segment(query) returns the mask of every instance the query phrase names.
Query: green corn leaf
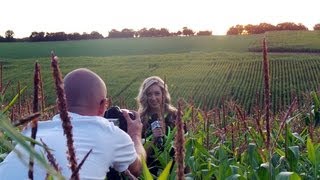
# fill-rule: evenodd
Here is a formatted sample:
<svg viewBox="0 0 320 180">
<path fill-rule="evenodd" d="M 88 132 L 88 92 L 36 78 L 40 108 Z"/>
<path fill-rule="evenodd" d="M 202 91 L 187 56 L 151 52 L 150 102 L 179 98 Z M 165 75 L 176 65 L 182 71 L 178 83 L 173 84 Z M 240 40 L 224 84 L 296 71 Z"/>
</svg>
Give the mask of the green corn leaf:
<svg viewBox="0 0 320 180">
<path fill-rule="evenodd" d="M 268 177 L 270 177 L 269 168 L 269 163 L 262 163 L 259 168 L 258 171 L 258 176 L 259 176 L 261 180 L 267 180 L 271 179 Z"/>
<path fill-rule="evenodd" d="M 191 107 L 189 108 L 186 110 L 185 110 L 182 118 L 183 120 L 183 122 L 187 122 L 189 120 L 190 122 L 191 118 L 190 119 L 191 116 L 192 108 Z"/>
<path fill-rule="evenodd" d="M 192 140 L 190 139 L 186 139 L 185 148 L 185 159 L 189 159 L 191 156 L 193 152 Z"/>
<path fill-rule="evenodd" d="M 222 179 L 221 180 L 226 178 L 226 177 L 231 175 L 231 169 L 228 169 L 228 160 L 227 153 L 225 149 L 224 145 L 220 145 L 218 150 L 219 154 L 219 174 L 218 179 Z"/>
<path fill-rule="evenodd" d="M 203 123 L 204 121 L 204 119 L 201 113 L 199 111 L 197 115 L 197 116 L 200 122 Z"/>
<path fill-rule="evenodd" d="M 214 173 L 214 169 L 209 170 L 208 168 L 205 173 L 204 175 L 203 173 L 204 178 L 202 179 L 211 179 L 212 178 Z"/>
<path fill-rule="evenodd" d="M 153 180 L 153 178 L 149 170 L 145 161 L 143 159 L 142 161 L 142 165 L 143 165 L 142 169 L 143 173 L 142 172 L 143 178 L 145 180 Z"/>
<path fill-rule="evenodd" d="M 170 174 L 170 170 L 173 163 L 173 160 L 171 160 L 171 162 L 170 160 L 168 164 L 167 164 L 165 168 L 162 172 L 158 178 L 158 180 L 167 180 Z"/>
<path fill-rule="evenodd" d="M 299 150 L 299 146 L 290 146 L 288 149 L 288 157 L 287 157 L 291 170 L 292 171 L 296 171 L 298 164 L 299 157 L 300 155 Z"/>
<path fill-rule="evenodd" d="M 226 178 L 226 180 L 244 180 L 245 178 L 238 174 L 234 174 Z"/>
<path fill-rule="evenodd" d="M 320 122 L 320 111 L 319 113 L 320 105 L 320 101 L 316 93 L 317 92 L 311 92 L 311 94 L 314 104 L 314 110 L 313 108 L 314 112 L 315 126 L 317 126 Z"/>
<path fill-rule="evenodd" d="M 281 149 L 279 148 L 275 148 L 275 152 L 276 152 L 281 156 L 285 156 L 285 152 Z"/>
<path fill-rule="evenodd" d="M 300 176 L 294 172 L 281 172 L 276 176 L 276 180 L 301 180 Z"/>
<path fill-rule="evenodd" d="M 308 157 L 310 161 L 311 161 L 314 166 L 316 162 L 315 150 L 314 149 L 313 143 L 312 143 L 310 138 L 307 139 L 307 143 Z"/>
<path fill-rule="evenodd" d="M 192 145 L 194 145 L 197 151 L 204 155 L 209 156 L 210 156 L 210 155 L 207 149 L 197 141 L 192 142 L 195 143 Z"/>
<path fill-rule="evenodd" d="M 320 102 L 318 97 L 316 93 L 317 92 L 312 91 L 314 92 L 311 92 L 311 96 L 313 100 L 315 107 L 315 108 L 319 108 L 320 106 Z"/>
<path fill-rule="evenodd" d="M 4 109 L 2 113 L 6 113 L 14 104 L 17 100 L 19 96 L 23 93 L 26 88 L 26 85 L 25 87 L 20 90 L 20 91 L 11 101 Z"/>
<path fill-rule="evenodd" d="M 249 143 L 248 150 L 249 162 L 250 166 L 254 169 L 257 167 L 258 167 L 257 159 L 258 157 L 257 158 L 256 148 L 257 148 L 256 144 L 252 143 Z"/>
<path fill-rule="evenodd" d="M 296 133 L 292 133 L 292 135 L 302 143 L 304 144 L 304 140 L 299 134 L 295 132 Z"/>
</svg>

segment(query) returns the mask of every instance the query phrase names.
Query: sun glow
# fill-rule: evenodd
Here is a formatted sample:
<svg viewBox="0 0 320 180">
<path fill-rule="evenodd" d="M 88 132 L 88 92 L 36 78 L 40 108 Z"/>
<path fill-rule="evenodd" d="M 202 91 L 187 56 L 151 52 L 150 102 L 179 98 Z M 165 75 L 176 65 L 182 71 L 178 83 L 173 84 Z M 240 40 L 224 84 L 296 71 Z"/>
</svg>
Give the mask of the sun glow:
<svg viewBox="0 0 320 180">
<path fill-rule="evenodd" d="M 284 22 L 289 22 L 302 23 L 311 30 L 314 25 L 320 22 L 320 15 L 317 8 L 319 4 L 318 0 L 293 1 L 285 0 L 280 1 L 276 0 L 263 1 L 261 0 L 245 0 L 241 1 L 223 0 L 218 1 L 206 0 L 199 0 L 195 2 L 188 2 L 180 0 L 164 0 L 156 3 L 156 2 L 145 0 L 138 0 L 134 1 L 128 0 L 111 1 L 99 0 L 58 0 L 54 1 L 42 0 L 34 0 L 26 1 L 13 0 L 1 2 L 1 7 L 12 7 L 10 8 L 1 8 L 0 15 L 0 35 L 3 36 L 6 30 L 13 30 L 16 38 L 27 37 L 34 31 L 53 32 L 63 31 L 67 33 L 80 32 L 78 33 L 97 31 L 106 37 L 111 29 L 121 30 L 124 28 L 129 28 L 135 30 L 145 28 L 166 28 L 173 33 L 187 26 L 195 31 L 204 30 L 212 31 L 214 35 L 224 35 L 229 28 L 237 24 L 257 24 L 264 22 L 275 25 Z"/>
</svg>

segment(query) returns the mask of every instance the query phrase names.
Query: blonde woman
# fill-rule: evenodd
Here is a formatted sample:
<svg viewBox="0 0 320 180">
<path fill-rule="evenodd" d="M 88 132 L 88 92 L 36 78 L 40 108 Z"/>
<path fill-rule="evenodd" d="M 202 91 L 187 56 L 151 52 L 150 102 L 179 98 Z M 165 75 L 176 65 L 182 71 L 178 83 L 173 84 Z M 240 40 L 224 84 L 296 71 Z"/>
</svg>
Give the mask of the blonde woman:
<svg viewBox="0 0 320 180">
<path fill-rule="evenodd" d="M 139 91 L 139 93 L 136 99 L 139 107 L 138 110 L 143 125 L 142 136 L 144 139 L 152 135 L 152 141 L 155 146 L 160 150 L 162 150 L 165 139 L 164 140 L 165 135 L 168 131 L 169 126 L 172 130 L 174 128 L 177 110 L 171 103 L 171 98 L 166 84 L 160 77 L 156 76 L 152 76 L 145 79 L 141 85 Z M 153 174 L 156 175 L 158 170 L 157 166 L 157 162 L 153 156 L 154 153 L 152 147 L 147 147 L 146 150 L 148 159 L 147 162 L 148 166 Z"/>
</svg>

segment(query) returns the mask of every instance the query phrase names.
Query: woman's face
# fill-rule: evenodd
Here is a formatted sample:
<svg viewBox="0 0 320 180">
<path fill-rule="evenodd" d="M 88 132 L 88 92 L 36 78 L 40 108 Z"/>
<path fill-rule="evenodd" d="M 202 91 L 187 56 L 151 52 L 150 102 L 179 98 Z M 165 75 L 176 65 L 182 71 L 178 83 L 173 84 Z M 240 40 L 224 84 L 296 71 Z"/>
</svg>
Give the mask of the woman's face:
<svg viewBox="0 0 320 180">
<path fill-rule="evenodd" d="M 158 84 L 154 84 L 152 85 L 148 88 L 146 92 L 148 105 L 149 105 L 150 110 L 160 110 L 160 108 L 162 104 L 162 92 L 160 86 L 156 85 Z"/>
</svg>

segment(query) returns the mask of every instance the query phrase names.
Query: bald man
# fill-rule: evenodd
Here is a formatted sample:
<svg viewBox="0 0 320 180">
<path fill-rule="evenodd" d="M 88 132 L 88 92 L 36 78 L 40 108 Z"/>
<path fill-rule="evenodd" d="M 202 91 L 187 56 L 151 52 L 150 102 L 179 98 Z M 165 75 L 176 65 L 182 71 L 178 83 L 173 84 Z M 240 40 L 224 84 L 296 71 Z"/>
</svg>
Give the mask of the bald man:
<svg viewBox="0 0 320 180">
<path fill-rule="evenodd" d="M 134 120 L 129 117 L 127 109 L 122 111 L 127 121 L 128 129 L 126 133 L 103 117 L 105 111 L 108 105 L 107 97 L 107 90 L 105 84 L 101 78 L 93 72 L 87 69 L 81 68 L 73 71 L 66 75 L 64 79 L 64 86 L 67 102 L 68 113 L 71 119 L 75 151 L 78 163 L 78 165 L 91 148 L 93 152 L 88 156 L 79 173 L 81 179 L 105 179 L 106 174 L 111 167 L 120 172 L 129 171 L 136 176 L 140 175 L 142 167 L 141 159 L 146 157 L 145 152 L 141 140 L 141 136 L 142 124 L 138 113 L 134 112 L 136 119 Z M 68 179 L 71 177 L 71 169 L 68 167 L 66 138 L 64 135 L 61 123 L 60 114 L 53 116 L 52 121 L 43 121 L 38 123 L 37 140 L 41 140 L 48 145 L 58 164 L 61 168 L 62 175 Z M 29 156 L 19 144 L 14 149 L 21 153 L 21 157 L 17 155 L 13 150 L 0 165 L 0 179 L 28 179 L 28 166 Z M 35 161 L 34 172 L 34 179 L 45 179 L 46 175 L 46 170 Z M 23 134 L 30 137 L 31 131 L 30 127 L 23 131 Z M 42 147 L 36 146 L 36 150 L 45 154 Z"/>
</svg>

